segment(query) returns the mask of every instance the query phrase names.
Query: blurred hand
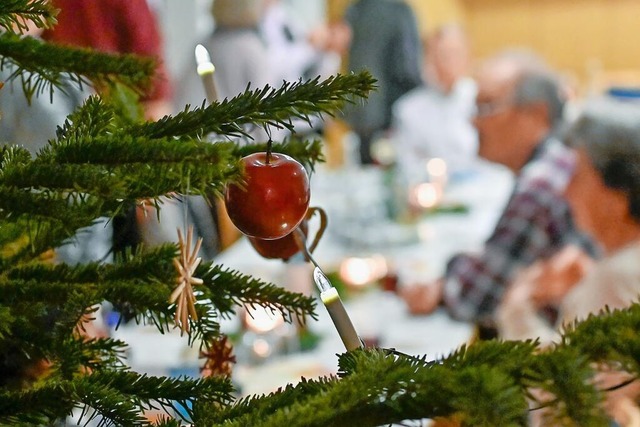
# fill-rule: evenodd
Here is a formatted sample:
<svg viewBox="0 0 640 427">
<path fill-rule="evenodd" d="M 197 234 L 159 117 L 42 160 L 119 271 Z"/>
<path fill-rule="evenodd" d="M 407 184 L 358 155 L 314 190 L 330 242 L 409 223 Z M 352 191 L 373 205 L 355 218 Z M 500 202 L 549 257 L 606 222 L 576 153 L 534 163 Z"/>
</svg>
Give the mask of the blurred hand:
<svg viewBox="0 0 640 427">
<path fill-rule="evenodd" d="M 437 281 L 427 284 L 405 286 L 400 291 L 400 295 L 406 303 L 410 313 L 415 315 L 424 314 L 428 314 L 434 311 L 438 306 L 442 298 L 443 288 L 443 280 L 437 280 Z"/>
<path fill-rule="evenodd" d="M 518 273 L 513 281 L 507 289 L 496 312 L 496 319 L 500 336 L 505 339 L 524 339 L 538 337 L 543 344 L 554 341 L 558 338 L 556 329 L 552 327 L 544 317 L 540 316 L 540 309 L 546 306 L 559 306 L 566 295 L 582 278 L 590 268 L 593 262 L 589 257 L 576 247 L 571 246 L 562 250 L 556 255 L 547 260 L 537 262 Z"/>
<path fill-rule="evenodd" d="M 579 248 L 575 246 L 568 246 L 554 256 L 540 264 L 531 291 L 531 297 L 534 303 L 538 308 L 547 305 L 557 305 L 578 282 L 582 279 L 593 264 L 593 260 Z"/>
</svg>

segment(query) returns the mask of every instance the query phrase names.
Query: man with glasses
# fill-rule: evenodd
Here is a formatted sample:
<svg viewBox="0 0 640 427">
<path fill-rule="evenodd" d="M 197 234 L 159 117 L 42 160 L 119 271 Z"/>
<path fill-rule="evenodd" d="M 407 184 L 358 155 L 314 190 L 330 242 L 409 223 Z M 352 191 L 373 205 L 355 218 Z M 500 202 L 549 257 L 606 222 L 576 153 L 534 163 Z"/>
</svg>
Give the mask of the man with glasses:
<svg viewBox="0 0 640 427">
<path fill-rule="evenodd" d="M 448 262 L 445 276 L 431 286 L 408 287 L 402 292 L 411 313 L 430 313 L 441 303 L 454 318 L 475 322 L 481 326 L 481 331 L 492 330 L 494 312 L 505 290 L 517 271 L 540 259 L 547 258 L 571 242 L 584 247 L 587 252 L 593 252 L 590 244 L 574 227 L 563 192 L 572 172 L 574 161 L 573 153 L 555 137 L 554 133 L 562 124 L 563 104 L 561 88 L 553 75 L 537 58 L 522 52 L 509 51 L 498 54 L 482 64 L 477 75 L 478 92 L 476 97 L 477 111 L 474 121 L 479 140 L 479 155 L 485 159 L 508 167 L 516 176 L 513 192 L 492 234 L 485 243 L 482 254 L 458 254 Z"/>
</svg>

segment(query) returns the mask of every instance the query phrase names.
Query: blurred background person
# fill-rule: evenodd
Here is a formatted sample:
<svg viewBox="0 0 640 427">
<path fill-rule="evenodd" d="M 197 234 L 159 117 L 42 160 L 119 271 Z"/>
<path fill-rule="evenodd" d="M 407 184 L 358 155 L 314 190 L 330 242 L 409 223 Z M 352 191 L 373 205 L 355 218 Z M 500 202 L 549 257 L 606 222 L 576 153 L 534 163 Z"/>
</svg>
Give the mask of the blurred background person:
<svg viewBox="0 0 640 427">
<path fill-rule="evenodd" d="M 252 89 L 260 89 L 269 84 L 273 85 L 275 78 L 272 62 L 269 56 L 266 43 L 259 27 L 265 12 L 265 0 L 213 0 L 210 10 L 214 21 L 214 28 L 210 35 L 200 42 L 208 51 L 215 67 L 214 78 L 219 101 L 232 98 L 244 92 L 249 84 Z M 207 101 L 201 77 L 197 74 L 195 60 L 192 65 L 178 80 L 181 82 L 177 104 L 182 105 L 200 106 Z M 248 129 L 250 135 L 258 141 L 267 139 L 268 135 L 261 129 Z"/>
<path fill-rule="evenodd" d="M 318 77 L 324 79 L 339 72 L 341 67 L 344 44 L 349 42 L 342 40 L 349 35 L 344 33 L 345 27 L 335 24 L 320 23 L 306 26 L 301 17 L 296 15 L 289 5 L 284 0 L 265 0 L 265 11 L 260 23 L 260 33 L 266 45 L 267 57 L 269 62 L 268 66 L 272 71 L 272 79 L 271 84 L 275 87 L 279 87 L 285 82 L 306 81 Z M 313 117 L 310 124 L 304 120 L 293 119 L 297 134 L 302 135 L 322 134 L 324 126 L 323 118 Z M 280 137 L 287 136 L 286 132 L 278 132 Z"/>
<path fill-rule="evenodd" d="M 479 134 L 479 155 L 489 161 L 504 165 L 516 175 L 512 194 L 482 252 L 475 254 L 460 254 L 449 260 L 444 278 L 427 286 L 407 287 L 403 296 L 412 313 L 429 313 L 442 303 L 453 317 L 479 324 L 482 332 L 494 333 L 493 327 L 495 310 L 505 290 L 517 271 L 541 259 L 548 258 L 571 242 L 584 247 L 587 252 L 593 252 L 591 242 L 576 230 L 566 201 L 562 195 L 573 170 L 574 154 L 553 134 L 563 122 L 563 101 L 557 79 L 538 57 L 527 52 L 510 51 L 500 53 L 484 62 L 477 73 L 478 92 L 476 100 L 477 113 L 474 122 Z"/>
<path fill-rule="evenodd" d="M 449 173 L 455 176 L 471 169 L 477 157 L 477 135 L 472 123 L 475 110 L 476 84 L 469 76 L 470 60 L 469 46 L 465 32 L 459 25 L 449 24 L 436 29 L 425 42 L 424 68 L 426 83 L 402 96 L 393 106 L 392 138 L 396 154 L 397 172 L 405 176 L 405 180 L 411 183 L 411 176 L 421 178 L 425 173 L 426 162 L 431 158 L 437 157 L 445 160 Z"/>
<path fill-rule="evenodd" d="M 612 309 L 625 308 L 638 301 L 640 294 L 640 176 L 637 169 L 640 164 L 640 107 L 631 103 L 608 100 L 599 100 L 586 103 L 584 111 L 567 133 L 565 141 L 577 150 L 577 162 L 575 171 L 565 193 L 578 225 L 596 239 L 604 247 L 605 258 L 594 262 L 585 254 L 573 248 L 569 248 L 551 259 L 537 263 L 523 271 L 509 288 L 498 310 L 497 321 L 500 337 L 506 339 L 540 339 L 543 345 L 559 341 L 562 327 L 576 320 L 584 320 L 591 314 L 596 315 L 606 308 Z M 636 425 L 640 412 L 635 402 L 640 392 L 640 385 L 636 382 L 606 394 L 607 409 L 616 422 L 625 426 Z M 597 377 L 597 384 L 604 389 L 628 381 L 630 374 L 604 372 Z M 550 322 L 540 310 L 548 304 L 560 305 L 557 322 Z"/>
<path fill-rule="evenodd" d="M 640 160 L 640 106 L 617 101 L 603 99 L 585 104 L 585 110 L 568 132 L 565 138 L 569 145 L 577 149 L 577 166 L 565 193 L 577 224 L 602 245 L 606 257 L 594 263 L 577 251 L 573 257 L 559 255 L 547 261 L 538 263 L 523 272 L 506 293 L 500 309 L 499 331 L 506 339 L 522 339 L 540 337 L 546 342 L 559 337 L 558 330 L 538 313 L 539 308 L 549 303 L 558 303 L 561 307 L 558 327 L 575 319 L 582 320 L 592 313 L 596 314 L 606 306 L 612 309 L 625 307 L 636 301 L 640 295 L 640 186 L 640 175 L 637 170 Z"/>
<path fill-rule="evenodd" d="M 52 0 L 54 5 L 60 9 L 57 19 L 58 23 L 52 28 L 44 31 L 42 35 L 43 39 L 55 43 L 72 46 L 92 48 L 100 51 L 112 53 L 130 53 L 157 59 L 158 66 L 155 78 L 149 90 L 142 98 L 146 116 L 151 119 L 159 119 L 172 111 L 173 89 L 172 82 L 166 68 L 164 57 L 163 42 L 157 18 L 149 7 L 147 0 Z"/>
<path fill-rule="evenodd" d="M 370 148 L 375 139 L 388 130 L 391 124 L 392 114 L 392 106 L 399 97 L 422 83 L 421 68 L 421 46 L 415 17 L 411 7 L 402 1 L 390 0 L 357 0 L 346 10 L 345 19 L 350 27 L 352 36 L 348 57 L 348 70 L 356 72 L 366 69 L 378 80 L 378 87 L 363 104 L 354 105 L 347 110 L 345 119 L 359 139 L 360 164 L 370 164 L 374 163 Z"/>
<path fill-rule="evenodd" d="M 274 76 L 273 84 L 277 87 L 281 85 L 282 81 L 292 81 L 313 79 L 318 76 L 325 78 L 339 71 L 341 57 L 331 47 L 332 28 L 324 23 L 307 28 L 302 20 L 291 11 L 283 0 L 265 0 L 265 12 L 260 24 L 261 33 L 266 43 L 269 59 Z"/>
</svg>

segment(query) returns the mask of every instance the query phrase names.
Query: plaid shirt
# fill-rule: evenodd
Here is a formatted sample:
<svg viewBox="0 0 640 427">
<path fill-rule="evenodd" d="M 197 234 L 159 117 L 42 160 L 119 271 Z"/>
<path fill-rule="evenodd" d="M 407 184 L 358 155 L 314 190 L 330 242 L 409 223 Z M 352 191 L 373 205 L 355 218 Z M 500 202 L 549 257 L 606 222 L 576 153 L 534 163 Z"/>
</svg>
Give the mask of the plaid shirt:
<svg viewBox="0 0 640 427">
<path fill-rule="evenodd" d="M 574 164 L 574 153 L 557 139 L 550 138 L 542 142 L 517 177 L 512 194 L 492 234 L 485 243 L 484 251 L 477 256 L 462 254 L 455 256 L 449 261 L 444 281 L 443 303 L 454 318 L 470 321 L 489 320 L 501 299 L 503 292 L 518 270 L 531 264 L 538 259 L 546 258 L 570 242 L 582 245 L 589 253 L 593 252 L 589 242 L 575 228 L 571 219 L 568 205 L 562 195 L 572 173 Z"/>
</svg>

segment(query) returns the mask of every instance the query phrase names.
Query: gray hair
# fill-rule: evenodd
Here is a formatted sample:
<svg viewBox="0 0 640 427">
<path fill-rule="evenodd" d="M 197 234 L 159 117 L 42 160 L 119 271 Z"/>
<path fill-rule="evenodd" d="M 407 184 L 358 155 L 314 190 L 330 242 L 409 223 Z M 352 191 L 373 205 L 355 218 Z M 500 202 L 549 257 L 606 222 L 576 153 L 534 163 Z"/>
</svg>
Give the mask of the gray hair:
<svg viewBox="0 0 640 427">
<path fill-rule="evenodd" d="M 572 147 L 584 149 L 593 165 L 600 174 L 606 186 L 624 191 L 628 197 L 630 213 L 635 220 L 640 221 L 640 105 L 611 99 L 596 99 L 588 102 L 580 116 L 576 120 L 568 129 L 564 137 L 565 142 Z"/>
<path fill-rule="evenodd" d="M 547 106 L 549 124 L 552 129 L 557 128 L 563 122 L 564 114 L 565 97 L 559 79 L 548 65 L 545 60 L 532 50 L 524 48 L 507 48 L 500 52 L 495 57 L 497 61 L 505 61 L 515 66 L 517 75 L 512 96 L 513 102 L 517 105 L 527 105 L 537 103 L 542 103 Z"/>
<path fill-rule="evenodd" d="M 525 70 L 518 79 L 514 89 L 513 100 L 516 105 L 526 105 L 540 102 L 547 106 L 548 118 L 551 127 L 555 128 L 563 121 L 565 100 L 558 80 L 552 73 L 544 70 Z"/>
</svg>

